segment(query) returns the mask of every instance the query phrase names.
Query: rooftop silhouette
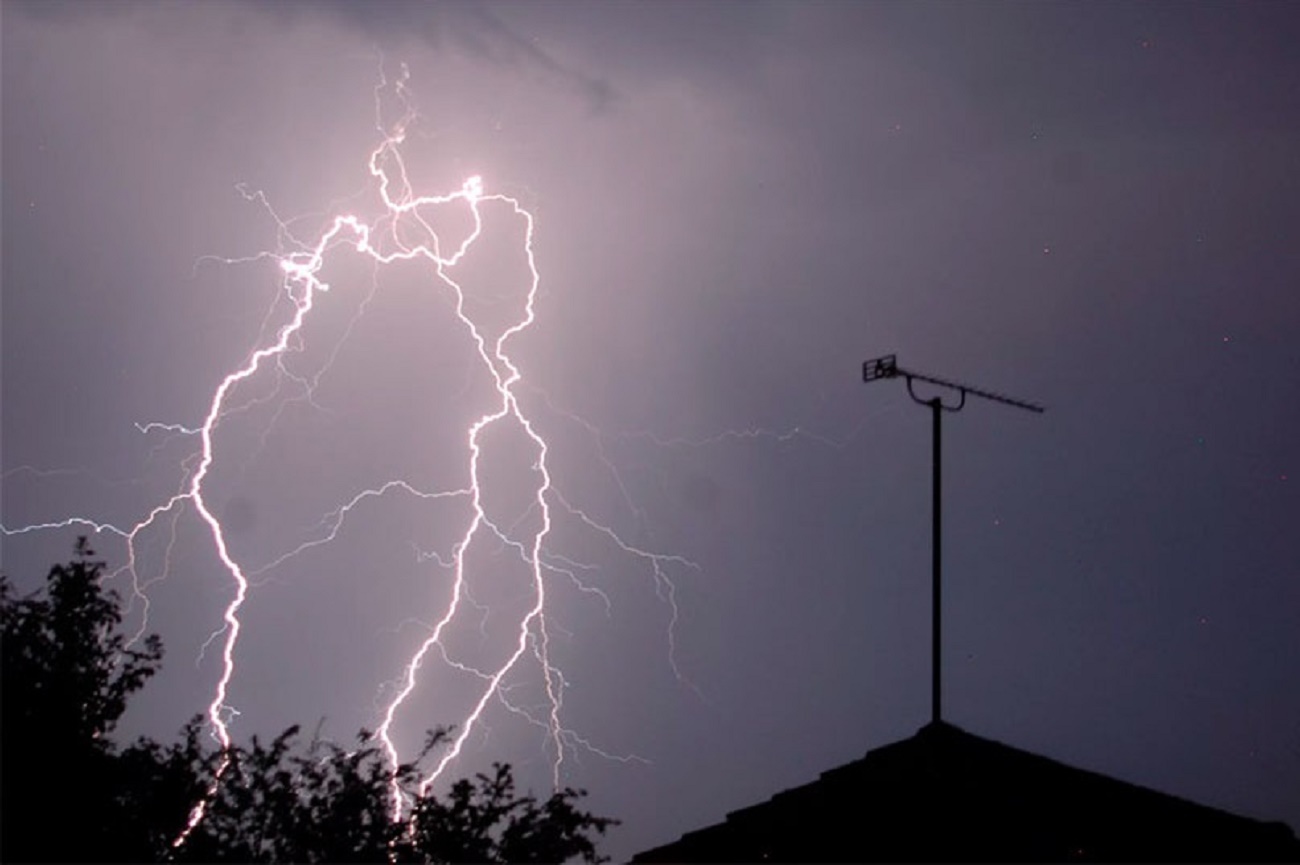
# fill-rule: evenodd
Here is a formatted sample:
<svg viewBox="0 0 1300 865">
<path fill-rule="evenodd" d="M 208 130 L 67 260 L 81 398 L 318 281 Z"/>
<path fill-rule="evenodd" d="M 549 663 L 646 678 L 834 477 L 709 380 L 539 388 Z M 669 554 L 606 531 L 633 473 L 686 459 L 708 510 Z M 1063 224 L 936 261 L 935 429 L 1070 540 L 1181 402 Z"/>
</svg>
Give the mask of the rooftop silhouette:
<svg viewBox="0 0 1300 865">
<path fill-rule="evenodd" d="M 676 841 L 635 855 L 632 862 L 1061 861 L 1211 861 L 1300 862 L 1300 842 L 1287 824 L 1244 817 L 1072 766 L 975 735 L 942 721 L 927 724 L 913 737 L 872 750 L 862 758 L 826 772 L 811 783 L 780 792 L 767 801 L 729 813 L 723 822 L 688 833 Z"/>
<path fill-rule="evenodd" d="M 1300 843 L 1288 825 L 1243 817 L 1082 769 L 971 734 L 942 720 L 941 471 L 941 417 L 964 407 L 968 394 L 1038 413 L 1042 407 L 985 390 L 899 368 L 894 354 L 864 362 L 864 382 L 903 377 L 912 400 L 931 409 L 932 418 L 932 721 L 911 738 L 870 751 L 860 759 L 822 774 L 817 781 L 779 793 L 767 801 L 730 813 L 722 823 L 690 832 L 675 842 L 637 854 L 633 862 L 1062 861 L 1255 861 L 1300 862 Z M 917 396 L 914 380 L 957 393 L 956 402 Z"/>
</svg>

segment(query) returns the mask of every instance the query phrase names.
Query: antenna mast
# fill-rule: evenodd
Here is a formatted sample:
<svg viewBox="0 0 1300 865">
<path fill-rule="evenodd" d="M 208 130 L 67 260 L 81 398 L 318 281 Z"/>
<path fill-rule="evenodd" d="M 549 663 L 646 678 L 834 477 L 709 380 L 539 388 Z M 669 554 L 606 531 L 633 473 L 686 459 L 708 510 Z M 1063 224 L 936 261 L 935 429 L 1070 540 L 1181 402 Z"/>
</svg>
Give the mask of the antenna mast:
<svg viewBox="0 0 1300 865">
<path fill-rule="evenodd" d="M 916 404 L 930 406 L 932 415 L 932 724 L 941 720 L 941 468 L 941 419 L 943 411 L 956 412 L 964 408 L 967 394 L 1038 413 L 1043 413 L 1044 407 L 971 386 L 901 369 L 897 365 L 896 356 L 892 354 L 863 362 L 863 380 L 868 383 L 880 379 L 905 377 L 909 395 Z M 938 396 L 928 399 L 918 398 L 913 385 L 914 379 L 959 393 L 956 404 L 948 405 Z"/>
</svg>

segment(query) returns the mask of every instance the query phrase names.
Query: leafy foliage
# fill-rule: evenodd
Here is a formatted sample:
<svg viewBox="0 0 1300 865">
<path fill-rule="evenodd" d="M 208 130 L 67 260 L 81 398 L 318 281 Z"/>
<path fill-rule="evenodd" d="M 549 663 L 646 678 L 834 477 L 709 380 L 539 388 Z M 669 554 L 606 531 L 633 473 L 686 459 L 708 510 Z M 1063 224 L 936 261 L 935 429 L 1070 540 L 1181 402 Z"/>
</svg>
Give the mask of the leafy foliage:
<svg viewBox="0 0 1300 865">
<path fill-rule="evenodd" d="M 403 862 L 558 862 L 578 857 L 588 862 L 601 862 L 589 833 L 602 832 L 617 821 L 592 816 L 574 807 L 584 793 L 566 788 L 540 803 L 531 795 L 516 795 L 511 767 L 496 763 L 492 774 L 455 782 L 446 798 L 419 794 L 416 764 L 408 764 L 391 773 L 381 752 L 363 731 L 359 745 L 354 751 L 315 738 L 303 748 L 298 745 L 299 728 L 293 726 L 267 744 L 254 737 L 249 747 L 229 750 L 229 762 L 221 767 L 221 755 L 205 755 L 195 746 L 198 724 L 189 727 L 187 751 L 209 777 L 222 774 L 203 818 L 176 857 L 184 861 Z M 395 779 L 409 805 L 409 818 L 393 820 L 390 792 Z M 425 753 L 446 741 L 448 730 L 432 732 Z"/>
<path fill-rule="evenodd" d="M 99 858 L 99 851 L 117 849 L 119 785 L 122 779 L 110 737 L 130 698 L 157 669 L 163 652 L 159 638 L 151 636 L 138 648 L 129 648 L 118 628 L 122 620 L 116 597 L 99 586 L 105 563 L 95 560 L 84 538 L 77 543 L 75 561 L 52 568 L 44 593 L 16 599 L 6 578 L 0 577 L 0 665 L 4 699 L 0 707 L 0 733 L 4 745 L 0 796 L 4 858 L 22 860 L 50 858 L 76 860 Z M 69 805 L 94 816 L 73 832 L 48 833 L 35 831 L 50 811 Z"/>
<path fill-rule="evenodd" d="M 586 793 L 566 787 L 540 804 L 532 795 L 517 796 L 510 766 L 496 763 L 491 775 L 479 773 L 473 781 L 462 779 L 453 785 L 445 801 L 433 796 L 417 797 L 413 808 L 408 839 L 403 840 L 404 850 L 420 860 L 422 854 L 432 853 L 436 862 L 559 862 L 578 856 L 588 862 L 602 862 L 589 835 L 592 830 L 601 833 L 618 821 L 594 817 L 574 807 L 574 802 Z"/>
<path fill-rule="evenodd" d="M 0 575 L 0 629 L 3 633 L 3 785 L 0 789 L 0 853 L 6 861 L 403 862 L 602 862 L 593 840 L 619 821 L 587 814 L 576 806 L 586 791 L 563 789 L 543 801 L 516 792 L 511 767 L 497 763 L 491 772 L 455 782 L 443 797 L 419 792 L 418 762 L 447 741 L 448 729 L 432 731 L 418 760 L 393 770 L 366 731 L 351 751 L 317 736 L 304 744 L 295 725 L 267 743 L 254 737 L 247 746 L 211 747 L 198 717 L 185 726 L 179 741 L 165 745 L 144 738 L 121 750 L 108 739 L 130 698 L 158 668 L 163 649 L 156 636 L 130 648 L 118 630 L 122 620 L 115 596 L 100 587 L 104 566 L 81 539 L 74 563 L 52 568 L 44 595 L 15 599 L 8 581 Z M 203 818 L 174 846 L 199 802 L 203 802 Z M 391 809 L 395 789 L 406 804 L 400 820 Z"/>
<path fill-rule="evenodd" d="M 83 538 L 78 541 L 74 562 L 54 567 L 49 576 L 45 600 L 35 595 L 14 601 L 7 579 L 0 578 L 0 625 L 5 693 L 3 720 L 5 730 L 17 734 L 43 728 L 45 735 L 55 736 L 82 749 L 104 751 L 109 748 L 106 736 L 112 732 L 126 707 L 127 700 L 158 668 L 162 655 L 161 640 L 155 635 L 148 636 L 141 649 L 125 647 L 125 638 L 117 631 L 122 621 L 115 594 L 102 590 L 99 580 L 106 564 L 91 559 L 94 553 Z"/>
</svg>

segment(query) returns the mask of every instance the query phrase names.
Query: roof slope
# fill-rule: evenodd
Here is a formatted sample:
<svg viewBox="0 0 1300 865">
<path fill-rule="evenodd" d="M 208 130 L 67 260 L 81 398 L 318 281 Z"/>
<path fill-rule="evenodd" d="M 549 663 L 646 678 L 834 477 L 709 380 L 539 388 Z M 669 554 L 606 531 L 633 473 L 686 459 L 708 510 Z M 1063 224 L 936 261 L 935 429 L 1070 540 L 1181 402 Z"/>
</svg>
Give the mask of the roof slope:
<svg viewBox="0 0 1300 865">
<path fill-rule="evenodd" d="M 1300 843 L 1286 824 L 1246 818 L 1081 769 L 973 735 L 946 723 L 931 723 L 913 737 L 868 752 L 863 758 L 822 774 L 815 782 L 778 793 L 768 801 L 730 813 L 724 822 L 689 833 L 676 842 L 637 854 L 633 862 L 1058 861 L 1300 861 Z"/>
</svg>

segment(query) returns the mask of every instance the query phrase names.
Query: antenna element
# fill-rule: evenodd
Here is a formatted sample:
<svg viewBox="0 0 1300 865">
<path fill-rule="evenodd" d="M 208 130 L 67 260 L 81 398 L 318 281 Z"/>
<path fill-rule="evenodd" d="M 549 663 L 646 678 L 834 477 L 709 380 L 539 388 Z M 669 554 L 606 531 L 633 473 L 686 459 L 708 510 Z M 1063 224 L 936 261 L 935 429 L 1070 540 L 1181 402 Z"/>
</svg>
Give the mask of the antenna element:
<svg viewBox="0 0 1300 865">
<path fill-rule="evenodd" d="M 932 724 L 941 720 L 941 467 L 941 418 L 944 411 L 956 412 L 964 408 L 967 394 L 1041 414 L 1045 409 L 1038 405 L 956 382 L 901 369 L 897 365 L 896 355 L 891 354 L 866 361 L 863 365 L 863 380 L 867 383 L 881 379 L 905 377 L 909 395 L 916 403 L 929 406 L 932 412 L 932 646 Z M 923 399 L 917 396 L 913 384 L 914 380 L 959 392 L 959 400 L 953 405 L 945 404 L 939 396 Z"/>
</svg>

